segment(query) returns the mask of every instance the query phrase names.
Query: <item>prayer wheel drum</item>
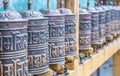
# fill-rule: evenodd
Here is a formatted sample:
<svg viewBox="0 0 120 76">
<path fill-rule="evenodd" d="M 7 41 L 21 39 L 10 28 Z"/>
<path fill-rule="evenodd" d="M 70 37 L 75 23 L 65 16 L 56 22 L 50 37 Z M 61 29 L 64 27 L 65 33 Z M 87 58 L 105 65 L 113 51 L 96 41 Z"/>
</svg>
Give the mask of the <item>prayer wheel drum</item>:
<svg viewBox="0 0 120 76">
<path fill-rule="evenodd" d="M 76 22 L 75 18 L 76 20 L 75 14 L 72 13 L 70 9 L 64 8 L 60 8 L 59 10 L 61 14 L 63 14 L 65 17 L 64 16 L 65 20 L 65 48 L 66 56 L 76 56 L 76 25 L 75 20 Z"/>
<path fill-rule="evenodd" d="M 105 43 L 106 42 L 105 35 L 105 13 L 104 9 L 103 11 L 101 7 L 96 7 L 96 10 L 99 11 L 99 38 L 101 43 Z"/>
<path fill-rule="evenodd" d="M 0 12 L 0 76 L 28 76 L 28 71 L 27 62 L 28 64 L 27 57 L 27 48 L 28 44 L 27 46 L 28 41 L 27 30 L 27 21 L 29 20 L 22 19 L 21 15 L 18 13 L 14 11 L 6 10 L 7 7 L 3 7 L 5 8 L 5 11 Z"/>
<path fill-rule="evenodd" d="M 118 19 L 118 36 L 120 36 L 120 6 L 117 6 L 118 17 L 117 15 Z"/>
<path fill-rule="evenodd" d="M 64 16 L 60 14 L 61 13 L 57 10 L 45 9 L 47 10 L 41 10 L 41 13 L 45 15 L 44 16 L 49 18 L 49 64 L 64 64 L 65 60 L 65 29 Z"/>
<path fill-rule="evenodd" d="M 23 18 L 25 18 L 29 20 L 28 23 L 28 69 L 29 73 L 34 74 L 41 74 L 46 72 L 49 71 L 49 65 L 48 50 L 48 41 L 49 37 L 48 24 L 48 18 L 43 17 L 41 13 L 38 11 L 34 11 L 29 9 L 29 10 L 22 13 Z"/>
<path fill-rule="evenodd" d="M 96 9 L 92 7 L 88 7 L 87 9 L 90 14 L 91 12 L 91 28 L 92 26 L 91 31 L 91 43 L 92 45 L 96 45 L 100 44 L 99 41 L 99 13 L 100 12 L 96 11 Z"/>
<path fill-rule="evenodd" d="M 106 34 L 106 38 L 108 42 L 109 41 L 113 40 L 113 36 L 111 35 L 112 33 L 111 24 L 110 20 L 111 22 L 111 11 L 108 7 L 104 6 L 102 6 L 102 9 L 105 10 L 106 14 L 105 16 L 106 18 L 105 17 L 106 21 L 106 26 L 105 24 L 106 28 L 105 26 L 106 32 L 105 30 Z"/>
<path fill-rule="evenodd" d="M 112 33 L 111 31 L 111 36 L 112 34 L 114 38 L 115 37 L 117 36 L 117 31 L 116 33 L 117 30 L 116 29 L 117 25 L 116 20 L 117 22 L 116 18 L 115 14 L 116 16 L 116 12 L 114 6 L 106 6 L 110 9 L 111 13 L 111 22 L 110 20 L 111 23 L 110 24 Z"/>
<path fill-rule="evenodd" d="M 88 12 L 86 9 L 80 9 L 80 16 L 79 14 L 80 18 L 80 23 L 79 32 L 80 30 L 79 37 L 79 47 L 80 51 L 85 51 L 91 49 L 92 49 L 91 46 L 91 14 L 89 13 Z"/>
</svg>

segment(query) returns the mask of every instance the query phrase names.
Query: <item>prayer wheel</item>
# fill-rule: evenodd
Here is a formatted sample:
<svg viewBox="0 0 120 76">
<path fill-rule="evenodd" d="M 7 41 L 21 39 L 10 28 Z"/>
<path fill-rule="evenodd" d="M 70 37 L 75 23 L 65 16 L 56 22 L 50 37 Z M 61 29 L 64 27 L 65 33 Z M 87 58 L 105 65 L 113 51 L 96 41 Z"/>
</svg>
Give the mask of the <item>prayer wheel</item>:
<svg viewBox="0 0 120 76">
<path fill-rule="evenodd" d="M 91 14 L 85 9 L 80 9 L 80 16 L 79 14 L 80 18 L 80 24 L 79 33 L 80 31 L 79 36 L 79 46 L 80 52 L 82 52 L 86 54 L 90 54 L 93 53 L 93 49 L 91 47 L 91 32 L 92 34 L 91 29 L 92 31 L 91 24 Z"/>
<path fill-rule="evenodd" d="M 27 30 L 27 24 L 28 20 L 27 19 L 23 19 L 21 15 L 18 13 L 14 11 L 8 10 L 7 7 L 8 1 L 6 0 L 3 1 L 4 5 L 4 9 L 5 11 L 0 12 L 0 76 L 28 76 L 28 69 L 27 64 L 28 66 L 27 62 L 28 64 L 27 57 L 27 50 L 28 44 L 27 46 L 28 41 Z"/>
<path fill-rule="evenodd" d="M 106 6 L 102 6 L 103 10 L 105 10 L 106 13 L 105 18 L 106 16 L 105 20 L 106 18 L 106 26 L 105 24 L 106 28 L 105 26 L 106 32 L 105 30 L 106 34 L 106 40 L 109 41 L 113 40 L 112 32 L 111 23 L 111 10 Z"/>
<path fill-rule="evenodd" d="M 99 35 L 100 43 L 103 44 L 106 42 L 105 35 L 105 11 L 101 9 L 103 8 L 99 7 L 95 7 L 98 12 L 99 10 Z"/>
<path fill-rule="evenodd" d="M 49 62 L 48 53 L 49 55 L 48 50 L 48 42 L 49 38 L 48 23 L 48 18 L 43 17 L 43 16 L 39 11 L 35 11 L 31 9 L 31 4 L 32 4 L 31 0 L 28 0 L 28 11 L 26 11 L 22 13 L 22 17 L 29 20 L 28 23 L 28 30 L 27 28 L 28 32 L 27 31 L 28 35 L 28 69 L 29 73 L 34 74 L 41 74 L 49 71 Z"/>
<path fill-rule="evenodd" d="M 65 55 L 65 25 L 64 20 L 65 22 L 64 18 L 64 14 L 63 16 L 59 11 L 60 10 L 55 10 L 49 9 L 49 0 L 48 1 L 48 9 L 44 10 L 41 10 L 41 13 L 45 16 L 43 17 L 48 17 L 49 21 L 48 24 L 49 22 L 49 64 L 51 65 L 49 65 L 51 69 L 57 72 L 57 74 L 63 74 L 64 72 Z"/>
<path fill-rule="evenodd" d="M 98 47 L 99 43 L 100 45 L 99 38 L 99 10 L 98 12 L 95 8 L 91 7 L 88 7 L 87 9 L 90 14 L 91 12 L 91 28 L 92 26 L 91 31 L 91 44 L 94 49 L 94 51 L 96 51 Z"/>
</svg>

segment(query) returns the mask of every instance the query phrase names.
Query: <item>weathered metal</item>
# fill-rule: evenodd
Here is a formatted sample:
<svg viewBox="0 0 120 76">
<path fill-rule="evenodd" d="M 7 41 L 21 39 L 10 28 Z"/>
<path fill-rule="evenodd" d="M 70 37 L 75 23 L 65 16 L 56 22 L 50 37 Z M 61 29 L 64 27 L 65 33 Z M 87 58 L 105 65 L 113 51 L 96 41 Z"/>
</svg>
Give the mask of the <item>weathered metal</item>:
<svg viewBox="0 0 120 76">
<path fill-rule="evenodd" d="M 116 24 L 117 19 L 116 21 L 116 15 L 115 17 L 116 13 L 116 10 L 115 12 L 114 6 L 106 6 L 110 9 L 111 13 L 111 19 L 110 23 L 111 29 L 112 32 L 110 33 L 114 36 L 112 37 L 116 37 L 117 35 L 117 31 L 116 33 L 117 29 L 116 31 L 117 22 Z"/>
<path fill-rule="evenodd" d="M 96 9 L 92 7 L 88 7 L 87 9 L 90 14 L 91 12 L 91 28 L 92 26 L 91 31 L 91 44 L 94 45 L 98 45 L 99 43 L 99 12 L 95 10 Z"/>
<path fill-rule="evenodd" d="M 42 14 L 44 14 L 44 16 L 49 18 L 49 64 L 61 64 L 62 62 L 62 65 L 65 61 L 65 26 L 64 19 L 64 15 L 61 15 L 59 11 L 57 10 L 45 9 L 47 10 L 41 10 Z"/>
<path fill-rule="evenodd" d="M 118 36 L 120 36 L 120 7 L 118 6 L 117 5 L 118 17 Z"/>
<path fill-rule="evenodd" d="M 111 11 L 108 7 L 104 6 L 102 6 L 103 10 L 105 10 L 106 14 L 105 16 L 106 18 L 106 26 L 105 24 L 106 28 L 105 26 L 106 31 L 104 32 L 106 32 L 106 36 L 107 40 L 112 40 L 112 36 L 111 33 L 112 35 L 111 22 Z"/>
<path fill-rule="evenodd" d="M 102 41 L 106 42 L 105 35 L 105 14 L 106 16 L 104 9 L 103 11 L 101 7 L 96 7 L 96 10 L 99 11 L 99 37 L 100 41 Z"/>
<path fill-rule="evenodd" d="M 75 18 L 76 20 L 75 14 L 72 13 L 70 9 L 64 8 L 59 8 L 58 11 L 59 9 L 60 13 L 64 15 L 65 21 L 65 52 L 66 56 L 76 56 L 76 25 L 75 20 L 76 22 Z"/>
<path fill-rule="evenodd" d="M 116 27 L 115 25 L 115 31 L 117 34 L 118 37 L 120 33 L 119 29 L 120 31 L 119 22 L 119 10 L 117 6 L 114 6 L 115 14 L 115 23 Z"/>
<path fill-rule="evenodd" d="M 22 19 L 21 15 L 18 13 L 14 11 L 8 10 L 7 8 L 7 4 L 8 4 L 7 0 L 2 1 L 4 2 L 4 7 L 5 11 L 0 12 L 0 76 L 28 76 L 28 71 L 27 62 L 28 64 L 27 57 L 27 47 L 28 45 L 27 46 L 28 41 L 27 30 L 27 21 L 29 20 Z"/>
<path fill-rule="evenodd" d="M 80 31 L 79 36 L 79 49 L 82 50 L 86 50 L 91 49 L 91 14 L 89 13 L 88 12 L 86 9 L 80 9 L 80 24 L 79 33 Z"/>
<path fill-rule="evenodd" d="M 31 10 L 31 4 L 30 0 L 28 0 L 28 11 L 26 11 L 22 13 L 22 17 L 29 20 L 28 23 L 28 30 L 27 28 L 28 32 L 28 69 L 29 73 L 36 74 L 41 74 L 46 72 L 49 71 L 49 65 L 48 50 L 48 41 L 49 37 L 48 24 L 48 18 L 43 17 L 41 13 L 38 11 Z"/>
</svg>

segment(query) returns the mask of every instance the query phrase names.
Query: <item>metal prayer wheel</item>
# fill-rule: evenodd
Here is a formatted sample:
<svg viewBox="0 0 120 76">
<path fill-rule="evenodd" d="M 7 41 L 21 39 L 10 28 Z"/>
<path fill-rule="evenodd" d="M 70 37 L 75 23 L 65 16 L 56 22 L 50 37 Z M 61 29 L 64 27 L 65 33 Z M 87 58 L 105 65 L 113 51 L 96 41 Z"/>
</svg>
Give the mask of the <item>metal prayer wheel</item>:
<svg viewBox="0 0 120 76">
<path fill-rule="evenodd" d="M 117 34 L 117 36 L 119 36 L 119 32 L 120 34 L 119 29 L 119 12 L 118 7 L 114 6 L 115 14 L 115 22 L 116 26 L 115 27 L 115 31 Z"/>
<path fill-rule="evenodd" d="M 116 27 L 117 26 L 116 19 L 116 15 L 115 17 L 116 12 L 114 8 L 114 6 L 107 6 L 111 11 L 111 22 L 110 20 L 111 24 L 110 22 L 111 30 L 111 35 L 112 33 L 113 37 L 116 37 L 117 36 Z"/>
<path fill-rule="evenodd" d="M 105 11 L 101 9 L 103 8 L 100 7 L 96 7 L 96 10 L 99 11 L 99 35 L 100 43 L 101 41 L 106 42 L 105 35 Z"/>
<path fill-rule="evenodd" d="M 108 41 L 113 39 L 113 36 L 110 34 L 112 33 L 111 26 L 111 10 L 106 6 L 102 6 L 103 10 L 105 10 L 106 14 L 105 16 L 106 18 L 105 17 L 106 21 L 106 26 L 105 24 L 106 28 L 105 26 L 106 32 L 105 30 L 106 34 L 106 37 Z"/>
<path fill-rule="evenodd" d="M 118 6 L 117 5 L 118 17 L 117 15 L 118 19 L 118 36 L 120 36 L 120 7 Z"/>
<path fill-rule="evenodd" d="M 80 30 L 79 37 L 79 49 L 82 50 L 87 50 L 91 49 L 91 14 L 85 9 L 80 9 L 80 16 L 79 14 L 80 18 L 80 23 L 79 32 Z"/>
<path fill-rule="evenodd" d="M 41 10 L 42 14 L 44 14 L 44 16 L 49 18 L 49 64 L 64 64 L 65 60 L 65 26 L 64 19 L 64 15 L 61 15 L 59 11 L 57 10 L 45 9 L 47 10 Z"/>
<path fill-rule="evenodd" d="M 0 76 L 28 76 L 28 71 L 27 62 L 28 64 L 27 57 L 27 47 L 28 45 L 27 46 L 28 41 L 27 30 L 27 21 L 29 20 L 23 19 L 22 19 L 21 15 L 18 13 L 14 11 L 8 10 L 7 8 L 7 4 L 8 4 L 7 0 L 4 0 L 3 3 L 4 3 L 4 7 L 5 11 L 0 12 Z"/>
<path fill-rule="evenodd" d="M 70 9 L 64 8 L 59 8 L 60 13 L 64 15 L 65 17 L 65 50 L 66 56 L 76 56 L 76 25 L 75 20 L 76 22 L 75 18 L 76 20 L 75 14 L 72 13 Z"/>
<path fill-rule="evenodd" d="M 28 23 L 28 30 L 27 28 L 28 32 L 28 69 L 29 73 L 36 74 L 41 74 L 46 72 L 49 71 L 49 66 L 48 51 L 48 41 L 49 37 L 48 24 L 48 18 L 43 17 L 41 13 L 38 11 L 31 10 L 31 2 L 32 1 L 28 0 L 28 11 L 26 11 L 22 13 L 22 17 L 29 20 Z"/>
<path fill-rule="evenodd" d="M 99 12 L 95 10 L 97 9 L 90 7 L 87 8 L 87 9 L 90 14 L 91 12 L 91 28 L 92 26 L 91 31 L 91 44 L 94 45 L 98 45 L 99 43 Z"/>
</svg>

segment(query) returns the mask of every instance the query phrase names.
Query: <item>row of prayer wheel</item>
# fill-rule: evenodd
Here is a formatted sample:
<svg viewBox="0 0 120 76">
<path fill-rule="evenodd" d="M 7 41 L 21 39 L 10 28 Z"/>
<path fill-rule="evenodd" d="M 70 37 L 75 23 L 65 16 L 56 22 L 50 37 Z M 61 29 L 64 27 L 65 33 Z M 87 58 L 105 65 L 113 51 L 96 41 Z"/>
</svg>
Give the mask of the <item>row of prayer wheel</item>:
<svg viewBox="0 0 120 76">
<path fill-rule="evenodd" d="M 45 73 L 49 71 L 49 65 L 53 65 L 51 69 L 57 71 L 55 67 L 65 65 L 65 58 L 69 57 L 73 57 L 76 56 L 76 43 L 75 34 L 76 28 L 75 19 L 75 15 L 68 9 L 64 8 L 60 8 L 56 10 L 54 10 L 48 9 L 39 11 L 35 11 L 31 9 L 31 4 L 32 4 L 31 0 L 28 0 L 28 11 L 25 11 L 20 14 L 14 11 L 12 11 L 7 8 L 8 4 L 8 1 L 6 0 L 3 1 L 5 11 L 0 12 L 0 76 L 28 76 L 28 72 L 32 74 L 37 75 Z"/>
<path fill-rule="evenodd" d="M 66 62 L 70 60 L 76 56 L 76 37 L 75 39 L 76 26 L 75 22 L 76 18 L 74 14 L 68 9 L 63 7 L 56 10 L 53 10 L 49 8 L 45 10 L 35 11 L 31 9 L 31 4 L 32 4 L 31 0 L 28 0 L 28 11 L 25 11 L 20 14 L 14 11 L 8 10 L 7 6 L 8 2 L 7 0 L 4 0 L 4 7 L 5 11 L 0 12 L 0 76 L 28 76 L 28 72 L 32 74 L 37 75 L 45 73 L 49 71 L 49 68 L 58 73 L 64 73 L 63 69 L 64 69 Z M 79 44 L 79 48 L 80 52 L 84 52 L 86 54 L 91 54 L 95 52 L 99 45 L 102 45 L 108 42 L 113 40 L 113 38 L 120 36 L 120 22 L 119 24 L 120 18 L 120 7 L 112 6 L 99 6 L 97 7 L 89 7 L 84 9 L 80 9 L 80 13 Z"/>
<path fill-rule="evenodd" d="M 120 7 L 118 6 L 98 6 L 94 7 L 89 7 L 81 9 L 80 10 L 80 26 L 79 33 L 80 31 L 79 38 L 79 44 L 80 48 L 79 46 L 80 52 L 84 53 L 83 52 L 88 55 L 89 54 L 91 54 L 95 52 L 98 47 L 99 49 L 99 45 L 102 45 L 110 41 L 112 41 L 112 40 L 120 35 L 120 25 L 119 21 L 120 17 Z"/>
</svg>

